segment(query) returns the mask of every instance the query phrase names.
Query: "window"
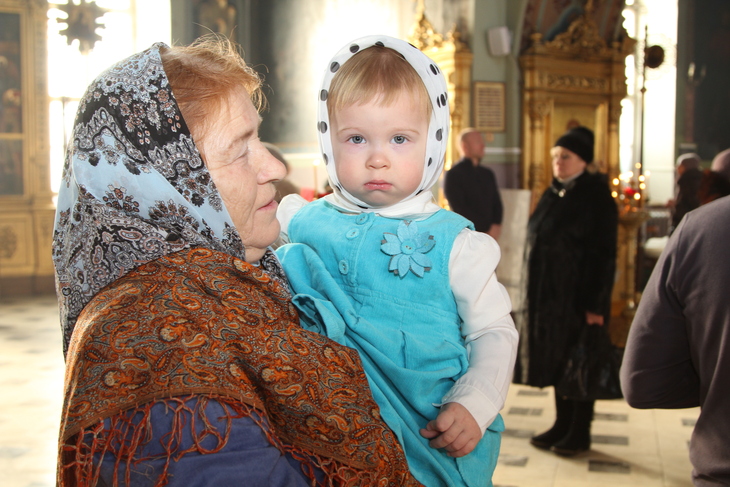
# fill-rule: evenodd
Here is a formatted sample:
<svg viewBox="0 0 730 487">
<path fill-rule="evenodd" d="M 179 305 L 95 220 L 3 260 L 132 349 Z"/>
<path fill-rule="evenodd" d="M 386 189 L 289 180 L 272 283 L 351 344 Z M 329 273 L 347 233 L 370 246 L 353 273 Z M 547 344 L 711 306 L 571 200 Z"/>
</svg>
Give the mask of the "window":
<svg viewBox="0 0 730 487">
<path fill-rule="evenodd" d="M 647 202 L 653 205 L 664 205 L 668 199 L 673 199 L 675 146 L 676 54 L 678 2 L 662 0 L 627 0 L 623 14 L 625 19 L 624 26 L 631 37 L 637 40 L 636 55 L 627 56 L 626 67 L 628 95 L 622 102 L 622 113 L 620 123 L 620 160 L 621 172 L 637 172 L 637 162 L 643 161 L 642 173 L 652 181 L 647 183 Z M 655 69 L 646 69 L 646 80 L 642 79 L 644 58 L 643 49 L 645 44 L 649 46 L 660 45 L 665 51 L 665 59 L 662 65 Z M 641 90 L 644 80 L 646 90 L 643 96 Z M 643 145 L 642 140 L 642 117 L 643 121 Z"/>
<path fill-rule="evenodd" d="M 95 31 L 103 38 L 94 44 L 92 50 L 86 54 L 80 53 L 78 40 L 74 40 L 69 44 L 66 36 L 59 33 L 67 27 L 58 20 L 65 20 L 67 16 L 63 8 L 70 0 L 49 3 L 48 18 L 48 82 L 49 104 L 51 188 L 56 193 L 60 184 L 66 145 L 71 135 L 78 102 L 93 79 L 111 64 L 148 47 L 155 42 L 164 42 L 170 45 L 170 0 L 96 0 L 95 4 L 106 12 L 96 21 L 104 27 Z M 78 5 L 85 0 L 75 0 Z"/>
</svg>

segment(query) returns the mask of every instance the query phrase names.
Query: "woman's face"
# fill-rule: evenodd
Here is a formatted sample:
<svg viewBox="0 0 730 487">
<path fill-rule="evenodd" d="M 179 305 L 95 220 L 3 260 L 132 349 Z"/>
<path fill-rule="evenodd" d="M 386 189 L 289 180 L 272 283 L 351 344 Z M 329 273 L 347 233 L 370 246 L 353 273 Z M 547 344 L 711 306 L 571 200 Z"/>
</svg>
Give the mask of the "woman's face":
<svg viewBox="0 0 730 487">
<path fill-rule="evenodd" d="M 261 259 L 267 247 L 273 243 L 279 235 L 280 227 L 276 217 L 277 204 L 275 200 L 276 190 L 273 183 L 287 175 L 284 165 L 270 154 L 259 139 L 258 130 L 261 120 L 244 87 L 232 93 L 212 120 L 214 120 L 202 140 L 196 140 L 208 169 L 246 249 L 246 261 L 252 263 Z M 195 131 L 191 126 L 191 131 L 195 139 Z"/>
<path fill-rule="evenodd" d="M 565 148 L 558 146 L 551 148 L 553 176 L 560 180 L 564 180 L 576 175 L 585 170 L 587 163 L 575 153 Z"/>
</svg>

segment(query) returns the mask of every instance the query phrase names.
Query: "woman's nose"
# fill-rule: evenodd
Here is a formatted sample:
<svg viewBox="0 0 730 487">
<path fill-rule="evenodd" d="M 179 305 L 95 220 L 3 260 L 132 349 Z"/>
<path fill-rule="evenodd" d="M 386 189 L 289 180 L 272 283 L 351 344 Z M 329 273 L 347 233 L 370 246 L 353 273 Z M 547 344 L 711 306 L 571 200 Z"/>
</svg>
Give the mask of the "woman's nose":
<svg viewBox="0 0 730 487">
<path fill-rule="evenodd" d="M 287 173 L 286 168 L 282 162 L 275 157 L 265 148 L 263 148 L 262 155 L 263 160 L 260 167 L 259 178 L 263 182 L 275 181 L 283 179 Z"/>
</svg>

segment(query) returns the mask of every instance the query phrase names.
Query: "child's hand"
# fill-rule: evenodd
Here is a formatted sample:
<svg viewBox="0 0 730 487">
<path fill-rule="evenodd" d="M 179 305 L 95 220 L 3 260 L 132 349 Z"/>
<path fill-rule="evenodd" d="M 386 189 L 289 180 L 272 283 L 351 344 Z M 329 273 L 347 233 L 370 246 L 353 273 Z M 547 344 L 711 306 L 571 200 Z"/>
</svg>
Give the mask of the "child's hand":
<svg viewBox="0 0 730 487">
<path fill-rule="evenodd" d="M 472 451 L 482 437 L 481 430 L 477 422 L 465 407 L 458 403 L 452 402 L 442 406 L 436 419 L 429 422 L 425 428 L 420 430 L 420 434 L 425 438 L 430 439 L 429 445 L 433 448 L 444 448 L 450 457 L 463 457 Z"/>
</svg>

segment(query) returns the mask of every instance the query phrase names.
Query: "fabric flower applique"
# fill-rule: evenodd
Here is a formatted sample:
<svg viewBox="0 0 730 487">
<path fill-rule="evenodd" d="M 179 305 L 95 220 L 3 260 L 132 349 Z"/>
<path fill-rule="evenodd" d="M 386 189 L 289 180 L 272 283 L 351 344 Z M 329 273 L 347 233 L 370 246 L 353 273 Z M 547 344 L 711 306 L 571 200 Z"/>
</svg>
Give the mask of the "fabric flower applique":
<svg viewBox="0 0 730 487">
<path fill-rule="evenodd" d="M 396 234 L 384 233 L 384 238 L 381 242 L 381 251 L 390 256 L 389 270 L 402 279 L 410 270 L 419 277 L 423 277 L 425 271 L 430 271 L 432 266 L 431 259 L 426 255 L 435 245 L 435 240 L 427 231 L 419 234 L 417 223 L 410 221 L 401 221 L 398 226 Z"/>
</svg>

